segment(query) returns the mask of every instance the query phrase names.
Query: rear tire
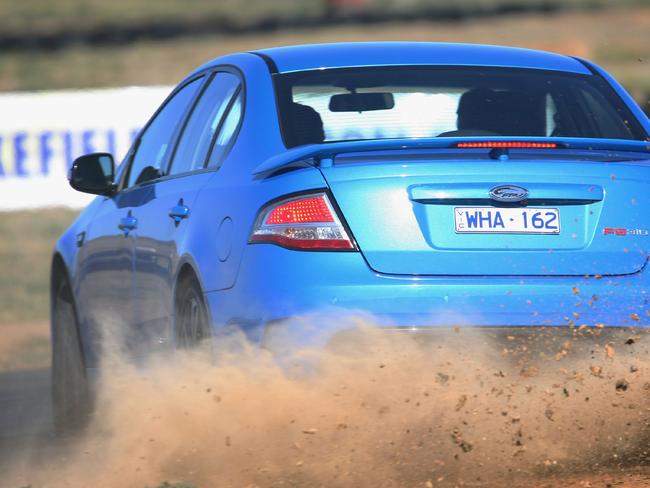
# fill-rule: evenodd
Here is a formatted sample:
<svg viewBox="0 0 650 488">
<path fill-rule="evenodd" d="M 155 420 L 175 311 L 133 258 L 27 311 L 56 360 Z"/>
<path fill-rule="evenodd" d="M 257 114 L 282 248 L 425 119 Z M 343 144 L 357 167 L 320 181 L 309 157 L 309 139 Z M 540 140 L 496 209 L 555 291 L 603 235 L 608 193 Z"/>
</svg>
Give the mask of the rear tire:
<svg viewBox="0 0 650 488">
<path fill-rule="evenodd" d="M 206 306 L 203 297 L 200 287 L 196 279 L 190 275 L 186 275 L 178 282 L 175 303 L 175 335 L 177 348 L 182 349 L 193 349 L 199 346 L 212 336 L 211 329 Z"/>
<path fill-rule="evenodd" d="M 51 312 L 52 328 L 52 367 L 51 371 L 53 420 L 56 432 L 60 434 L 73 433 L 81 430 L 87 425 L 91 409 L 91 401 L 79 334 L 78 324 L 71 289 L 66 279 L 62 278 L 52 289 L 52 308 Z"/>
</svg>

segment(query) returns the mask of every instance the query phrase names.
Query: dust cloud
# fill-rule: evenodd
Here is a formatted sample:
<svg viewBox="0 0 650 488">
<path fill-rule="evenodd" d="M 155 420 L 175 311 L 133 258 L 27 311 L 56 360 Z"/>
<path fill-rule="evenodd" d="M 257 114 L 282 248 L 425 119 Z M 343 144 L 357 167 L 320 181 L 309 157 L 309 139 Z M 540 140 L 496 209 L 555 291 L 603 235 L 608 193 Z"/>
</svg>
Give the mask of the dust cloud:
<svg viewBox="0 0 650 488">
<path fill-rule="evenodd" d="M 166 481 L 196 487 L 396 487 L 469 486 L 531 486 L 528 481 L 602 469 L 619 469 L 645 460 L 650 403 L 650 366 L 647 334 L 638 330 L 617 330 L 581 327 L 537 330 L 451 328 L 421 332 L 379 329 L 369 317 L 331 317 L 339 330 L 324 347 L 305 348 L 285 342 L 291 331 L 260 350 L 235 333 L 197 351 L 156 358 L 146 366 L 134 366 L 113 353 L 108 371 L 100 380 L 96 410 L 87 433 L 52 461 L 13 475 L 14 486 L 154 487 Z"/>
</svg>

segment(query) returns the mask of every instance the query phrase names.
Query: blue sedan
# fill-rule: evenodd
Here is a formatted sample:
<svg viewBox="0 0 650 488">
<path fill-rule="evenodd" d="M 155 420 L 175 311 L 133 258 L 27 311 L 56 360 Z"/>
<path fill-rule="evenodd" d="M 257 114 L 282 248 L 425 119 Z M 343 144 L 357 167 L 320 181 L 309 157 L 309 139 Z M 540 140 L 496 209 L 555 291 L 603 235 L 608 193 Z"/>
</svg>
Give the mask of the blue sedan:
<svg viewBox="0 0 650 488">
<path fill-rule="evenodd" d="M 182 81 L 145 126 L 117 170 L 111 154 L 89 154 L 74 161 L 69 182 L 77 190 L 98 195 L 58 241 L 52 262 L 53 395 L 57 425 L 63 429 L 79 424 L 90 403 L 89 376 L 98 366 L 101 347 L 118 330 L 122 344 L 138 357 L 156 349 L 189 348 L 225 330 L 238 327 L 253 342 L 264 345 L 286 319 L 325 310 L 370 313 L 379 326 L 414 330 L 453 326 L 514 327 L 645 326 L 648 322 L 647 306 L 650 280 L 646 267 L 650 248 L 650 121 L 620 85 L 601 68 L 583 59 L 525 49 L 472 45 L 421 43 L 366 43 L 283 47 L 223 56 L 198 68 Z M 321 338 L 337 332 L 334 320 L 317 322 Z"/>
</svg>

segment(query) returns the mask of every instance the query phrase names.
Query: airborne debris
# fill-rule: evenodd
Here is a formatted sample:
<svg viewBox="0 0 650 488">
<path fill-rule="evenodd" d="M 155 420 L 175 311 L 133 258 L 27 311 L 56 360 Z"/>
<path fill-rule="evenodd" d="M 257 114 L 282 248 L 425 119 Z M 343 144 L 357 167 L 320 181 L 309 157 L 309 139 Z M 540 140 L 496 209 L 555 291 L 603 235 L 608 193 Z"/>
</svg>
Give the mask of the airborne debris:
<svg viewBox="0 0 650 488">
<path fill-rule="evenodd" d="M 460 447 L 463 452 L 466 453 L 470 452 L 473 448 L 473 445 L 469 442 L 463 439 L 462 435 L 459 429 L 455 428 L 451 435 L 453 442 Z"/>
<path fill-rule="evenodd" d="M 590 368 L 591 374 L 598 377 L 602 377 L 602 373 L 603 369 L 601 366 L 591 365 Z"/>
<path fill-rule="evenodd" d="M 615 387 L 616 391 L 620 391 L 622 392 L 627 391 L 629 387 L 629 383 L 626 379 L 621 379 L 616 382 Z"/>
<path fill-rule="evenodd" d="M 463 394 L 459 397 L 459 398 L 457 403 L 455 407 L 455 411 L 457 412 L 461 410 L 465 405 L 467 401 L 467 395 Z"/>
<path fill-rule="evenodd" d="M 443 385 L 448 383 L 450 377 L 447 374 L 439 372 L 436 376 L 436 381 L 441 384 L 443 384 Z"/>
<path fill-rule="evenodd" d="M 533 377 L 538 376 L 539 372 L 539 368 L 531 365 L 530 366 L 526 366 L 520 370 L 520 375 L 523 377 Z"/>
<path fill-rule="evenodd" d="M 106 379 L 104 395 L 125 400 L 111 403 L 110 415 L 102 419 L 114 433 L 110 452 L 123 453 L 97 475 L 109 476 L 109 484 L 86 484 L 90 486 L 148 486 L 142 472 L 183 477 L 193 468 L 202 486 L 310 486 L 315 479 L 335 480 L 337 486 L 419 486 L 458 485 L 458 474 L 479 484 L 470 486 L 503 486 L 501 475 L 532 473 L 548 458 L 551 469 L 594 460 L 593 452 L 618 452 L 646 423 L 649 392 L 643 389 L 646 371 L 646 354 L 632 355 L 622 344 L 633 336 L 639 348 L 641 332 L 626 332 L 617 339 L 600 339 L 583 354 L 582 341 L 541 334 L 527 343 L 530 353 L 522 357 L 499 357 L 499 345 L 479 338 L 467 337 L 450 336 L 464 347 L 430 346 L 406 338 L 388 339 L 368 333 L 378 341 L 366 349 L 318 356 L 321 362 L 304 377 L 296 378 L 270 362 L 246 351 L 222 368 L 193 355 L 173 365 L 164 362 L 144 378 L 126 369 L 129 381 L 112 375 Z M 90 455 L 103 459 L 92 437 L 79 466 L 86 470 Z M 614 361 L 606 360 L 605 344 L 610 340 L 619 349 Z M 571 351 L 560 368 L 552 356 L 561 348 Z M 542 344 L 550 354 L 537 357 L 535 345 Z M 189 383 L 186 395 L 176 395 L 180 383 Z M 123 476 L 138 469 L 140 474 L 124 483 Z M 381 478 L 394 474 L 402 478 L 385 484 Z M 113 471 L 124 463 L 119 483 Z M 192 422 L 185 421 L 184 411 L 190 411 Z M 51 486 L 32 479 L 32 486 Z M 181 459 L 170 468 L 169 459 Z M 214 459 L 225 460 L 215 466 Z"/>
<path fill-rule="evenodd" d="M 553 416 L 554 416 L 554 412 L 550 407 L 547 407 L 544 413 L 547 419 L 551 421 L 554 421 Z"/>
</svg>

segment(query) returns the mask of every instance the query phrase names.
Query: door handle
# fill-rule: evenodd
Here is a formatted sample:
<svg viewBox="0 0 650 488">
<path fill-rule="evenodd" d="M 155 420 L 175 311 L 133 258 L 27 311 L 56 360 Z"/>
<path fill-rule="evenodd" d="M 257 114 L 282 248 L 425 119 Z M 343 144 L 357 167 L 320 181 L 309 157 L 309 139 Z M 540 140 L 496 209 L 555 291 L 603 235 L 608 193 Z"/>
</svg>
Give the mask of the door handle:
<svg viewBox="0 0 650 488">
<path fill-rule="evenodd" d="M 123 231 L 125 236 L 127 236 L 129 232 L 137 228 L 137 218 L 133 217 L 131 211 L 129 211 L 126 217 L 123 217 L 118 224 L 118 228 Z"/>
<path fill-rule="evenodd" d="M 173 219 L 175 224 L 178 225 L 181 221 L 189 216 L 190 210 L 184 203 L 183 199 L 181 198 L 178 203 L 178 204 L 171 208 L 169 212 L 169 217 Z"/>
</svg>

